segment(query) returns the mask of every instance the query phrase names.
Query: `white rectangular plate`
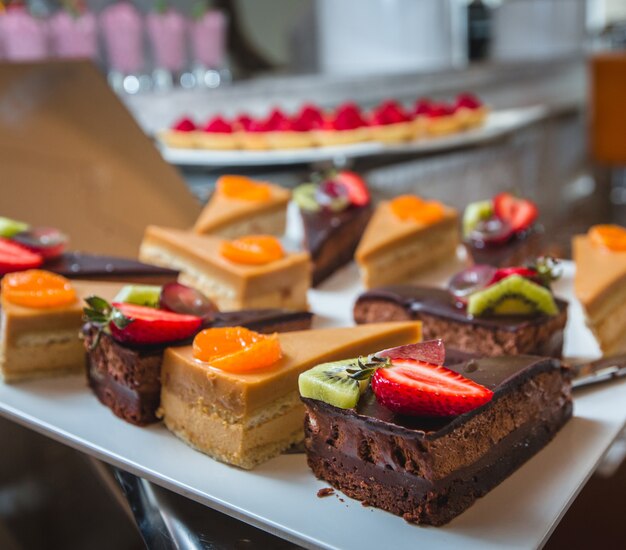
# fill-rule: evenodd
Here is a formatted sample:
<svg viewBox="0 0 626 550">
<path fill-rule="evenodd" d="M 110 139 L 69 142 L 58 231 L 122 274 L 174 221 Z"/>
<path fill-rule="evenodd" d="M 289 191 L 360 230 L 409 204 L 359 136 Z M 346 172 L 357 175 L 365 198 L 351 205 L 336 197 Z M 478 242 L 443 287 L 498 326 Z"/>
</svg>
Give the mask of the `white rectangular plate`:
<svg viewBox="0 0 626 550">
<path fill-rule="evenodd" d="M 626 380 L 586 390 L 576 395 L 575 416 L 548 446 L 467 511 L 443 528 L 420 528 L 381 510 L 363 507 L 359 503 L 339 494 L 321 499 L 315 493 L 326 484 L 315 479 L 307 467 L 304 455 L 282 455 L 251 471 L 243 471 L 217 462 L 186 446 L 160 425 L 139 429 L 117 418 L 92 395 L 81 376 L 13 385 L 0 385 L 0 413 L 37 431 L 223 512 L 307 547 L 348 549 L 420 547 L 434 549 L 537 548 L 543 543 L 595 468 L 605 451 L 623 427 L 626 419 Z M 340 272 L 320 290 L 311 291 L 310 297 L 319 327 L 350 323 L 352 304 L 359 291 L 354 265 Z M 566 263 L 564 277 L 557 287 L 557 293 L 573 302 L 566 337 L 566 352 L 570 355 L 597 355 L 595 344 L 584 325 L 579 307 L 573 300 L 571 288 L 573 266 Z M 445 273 L 431 275 L 431 282 L 443 282 Z"/>
</svg>

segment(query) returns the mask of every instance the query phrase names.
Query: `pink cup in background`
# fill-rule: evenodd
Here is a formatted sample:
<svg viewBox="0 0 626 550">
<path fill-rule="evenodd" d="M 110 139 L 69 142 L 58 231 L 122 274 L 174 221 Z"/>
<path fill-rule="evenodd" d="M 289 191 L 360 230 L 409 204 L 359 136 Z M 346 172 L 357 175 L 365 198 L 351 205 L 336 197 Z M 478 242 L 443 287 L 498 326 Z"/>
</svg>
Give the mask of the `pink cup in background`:
<svg viewBox="0 0 626 550">
<path fill-rule="evenodd" d="M 47 41 L 47 27 L 44 21 L 32 16 L 24 5 L 11 5 L 0 17 L 0 37 L 5 59 L 12 61 L 31 61 L 44 59 L 48 56 Z"/>
<path fill-rule="evenodd" d="M 100 14 L 99 21 L 103 37 L 110 69 L 126 74 L 140 73 L 144 68 L 143 29 L 143 18 L 141 14 L 130 2 L 121 1 L 105 8 Z"/>
<path fill-rule="evenodd" d="M 57 56 L 63 58 L 88 58 L 95 59 L 98 53 L 97 42 L 97 30 L 96 19 L 93 13 L 86 12 L 75 15 L 63 9 L 54 14 L 49 21 L 50 38 L 53 52 Z"/>
<path fill-rule="evenodd" d="M 187 26 L 185 17 L 175 10 L 169 8 L 164 12 L 152 12 L 147 15 L 147 28 L 154 57 L 155 67 L 176 73 L 182 71 L 187 64 L 186 45 L 186 30 Z"/>
<path fill-rule="evenodd" d="M 223 13 L 217 10 L 208 10 L 197 19 L 190 22 L 190 31 L 191 45 L 193 61 L 207 68 L 221 68 L 224 64 L 224 58 L 226 31 L 227 20 Z"/>
</svg>

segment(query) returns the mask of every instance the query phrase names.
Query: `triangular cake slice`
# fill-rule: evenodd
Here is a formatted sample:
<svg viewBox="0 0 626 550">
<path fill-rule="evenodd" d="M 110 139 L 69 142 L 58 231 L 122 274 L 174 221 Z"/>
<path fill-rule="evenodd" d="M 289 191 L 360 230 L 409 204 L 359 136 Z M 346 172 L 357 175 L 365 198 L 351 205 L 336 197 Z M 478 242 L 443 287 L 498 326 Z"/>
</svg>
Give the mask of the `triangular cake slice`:
<svg viewBox="0 0 626 550">
<path fill-rule="evenodd" d="M 70 283 L 76 292 L 77 300 L 70 304 L 63 306 L 40 308 L 20 306 L 2 298 L 0 312 L 0 376 L 6 383 L 49 376 L 56 376 L 84 371 L 85 365 L 85 355 L 82 341 L 79 336 L 82 324 L 84 298 L 90 295 L 98 295 L 110 301 L 122 287 L 123 283 L 81 281 L 75 280 Z"/>
<path fill-rule="evenodd" d="M 395 214 L 392 207 L 392 201 L 384 201 L 378 205 L 367 227 L 356 251 L 355 258 L 359 266 L 363 283 L 367 289 L 383 285 L 405 283 L 418 274 L 446 260 L 454 258 L 459 241 L 458 216 L 456 210 L 442 205 L 443 213 L 440 219 L 429 223 L 408 219 L 402 219 Z"/>
<path fill-rule="evenodd" d="M 194 226 L 194 232 L 201 234 L 211 234 L 229 238 L 233 238 L 253 234 L 264 234 L 281 236 L 285 233 L 286 219 L 286 209 L 291 196 L 290 191 L 275 184 L 255 181 L 243 176 L 230 176 L 223 176 L 218 180 L 215 191 L 202 211 Z"/>
<path fill-rule="evenodd" d="M 221 310 L 255 309 L 266 308 L 282 308 L 299 310 L 308 309 L 306 293 L 310 286 L 310 258 L 307 252 L 286 252 L 283 258 L 261 265 L 255 265 L 236 263 L 225 258 L 220 251 L 225 239 L 211 235 L 199 235 L 192 232 L 155 226 L 149 226 L 146 230 L 140 250 L 140 259 L 145 262 L 181 271 L 178 281 L 198 289 L 214 301 Z"/>
<path fill-rule="evenodd" d="M 402 322 L 365 325 L 356 327 L 324 329 L 278 334 L 283 357 L 274 365 L 256 373 L 236 374 L 223 371 L 195 359 L 191 347 L 170 348 L 166 351 L 162 371 L 161 414 L 167 428 L 193 447 L 216 459 L 248 469 L 274 456 L 303 439 L 304 408 L 299 398 L 297 379 L 300 373 L 320 363 L 364 355 L 387 348 L 419 341 L 421 337 L 421 326 L 419 322 Z"/>
<path fill-rule="evenodd" d="M 604 354 L 608 355 L 626 351 L 626 251 L 613 251 L 593 243 L 588 235 L 578 235 L 573 238 L 572 249 L 576 270 L 574 281 L 575 294 L 585 311 L 588 325 L 593 332 Z"/>
</svg>

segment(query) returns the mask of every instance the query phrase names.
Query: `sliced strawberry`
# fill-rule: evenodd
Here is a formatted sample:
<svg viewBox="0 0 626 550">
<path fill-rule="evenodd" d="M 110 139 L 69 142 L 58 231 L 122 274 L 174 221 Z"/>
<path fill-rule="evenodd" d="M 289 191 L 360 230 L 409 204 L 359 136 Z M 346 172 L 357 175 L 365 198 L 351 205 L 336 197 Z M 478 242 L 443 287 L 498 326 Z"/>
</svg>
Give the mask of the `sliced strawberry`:
<svg viewBox="0 0 626 550">
<path fill-rule="evenodd" d="M 228 134 L 233 132 L 233 125 L 221 116 L 215 116 L 214 118 L 210 119 L 207 123 L 203 128 L 203 131 L 209 133 L 215 133 Z"/>
<path fill-rule="evenodd" d="M 365 182 L 357 173 L 349 171 L 339 171 L 334 178 L 335 182 L 340 184 L 347 192 L 348 197 L 351 203 L 356 206 L 363 206 L 368 205 L 371 199 L 369 191 Z"/>
<path fill-rule="evenodd" d="M 332 128 L 336 130 L 351 130 L 366 126 L 367 124 L 362 115 L 360 110 L 356 104 L 352 103 L 346 103 L 338 108 L 334 117 L 332 120 Z"/>
<path fill-rule="evenodd" d="M 392 361 L 392 367 L 378 369 L 370 382 L 377 399 L 382 405 L 399 414 L 418 416 L 449 416 L 460 415 L 483 405 L 492 399 L 492 391 L 444 367 L 418 361 L 405 359 Z"/>
<path fill-rule="evenodd" d="M 234 119 L 233 123 L 233 127 L 238 130 L 245 131 L 249 131 L 250 127 L 255 122 L 253 118 L 247 114 L 244 113 L 239 115 Z"/>
<path fill-rule="evenodd" d="M 433 104 L 431 100 L 427 99 L 420 99 L 416 104 L 414 111 L 415 116 L 425 116 L 429 114 L 431 110 Z"/>
<path fill-rule="evenodd" d="M 479 109 L 482 105 L 481 101 L 474 95 L 470 93 L 462 93 L 457 96 L 455 106 L 458 109 L 465 109 L 474 110 Z"/>
<path fill-rule="evenodd" d="M 49 227 L 36 227 L 15 234 L 12 238 L 14 242 L 26 248 L 32 252 L 39 254 L 45 259 L 51 259 L 60 256 L 65 250 L 69 241 L 68 237 L 58 229 Z"/>
<path fill-rule="evenodd" d="M 430 118 L 440 118 L 453 115 L 454 113 L 454 107 L 445 103 L 440 103 L 436 104 L 432 104 L 428 113 L 425 115 Z"/>
<path fill-rule="evenodd" d="M 510 225 L 513 231 L 517 233 L 528 229 L 536 220 L 538 216 L 538 209 L 535 203 L 529 200 L 516 197 L 510 193 L 504 192 L 495 196 L 493 200 L 494 212 L 499 219 L 507 221 Z"/>
<path fill-rule="evenodd" d="M 42 265 L 44 259 L 42 255 L 36 252 L 31 251 L 19 244 L 13 242 L 7 239 L 0 239 L 0 275 L 12 272 L 36 268 Z"/>
<path fill-rule="evenodd" d="M 445 358 L 445 347 L 441 339 L 436 339 L 418 343 L 405 345 L 387 349 L 377 352 L 374 356 L 383 358 L 387 357 L 393 360 L 409 359 L 423 362 L 435 365 L 443 365 Z"/>
<path fill-rule="evenodd" d="M 172 342 L 186 339 L 192 337 L 201 328 L 202 319 L 196 316 L 179 314 L 153 308 L 131 304 L 115 302 L 111 306 L 121 313 L 124 319 L 121 323 L 116 320 L 109 321 L 109 328 L 113 337 L 120 342 L 139 344 L 154 344 Z"/>
<path fill-rule="evenodd" d="M 512 275 L 518 275 L 522 277 L 530 279 L 534 281 L 538 276 L 538 272 L 534 269 L 523 267 L 509 267 L 505 268 L 501 268 L 497 269 L 493 276 L 493 277 L 489 284 L 491 285 L 496 283 L 505 278 Z"/>
<path fill-rule="evenodd" d="M 410 120 L 411 118 L 400 104 L 392 100 L 388 100 L 379 105 L 374 111 L 371 116 L 371 124 L 376 126 L 393 124 L 406 122 Z"/>
<path fill-rule="evenodd" d="M 278 132 L 290 130 L 291 123 L 288 117 L 279 109 L 275 108 L 268 116 L 264 123 L 265 129 L 267 131 L 274 131 Z"/>
<path fill-rule="evenodd" d="M 172 127 L 173 130 L 183 132 L 190 132 L 196 130 L 196 124 L 188 117 L 183 117 L 175 122 Z"/>
<path fill-rule="evenodd" d="M 291 122 L 291 128 L 295 131 L 308 131 L 320 129 L 324 126 L 324 119 L 322 111 L 317 107 L 313 105 L 305 104 Z"/>
</svg>

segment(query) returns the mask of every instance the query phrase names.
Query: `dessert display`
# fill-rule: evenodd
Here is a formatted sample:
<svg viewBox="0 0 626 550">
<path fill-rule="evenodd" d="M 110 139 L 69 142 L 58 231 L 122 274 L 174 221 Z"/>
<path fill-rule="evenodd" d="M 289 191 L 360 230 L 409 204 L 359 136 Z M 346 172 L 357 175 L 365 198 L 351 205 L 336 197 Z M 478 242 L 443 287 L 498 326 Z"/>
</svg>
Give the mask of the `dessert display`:
<svg viewBox="0 0 626 550">
<path fill-rule="evenodd" d="M 402 195 L 390 201 L 384 201 L 379 204 L 367 226 L 356 251 L 355 258 L 360 270 L 363 284 L 366 288 L 370 288 L 383 285 L 408 282 L 411 278 L 447 260 L 455 258 L 459 241 L 457 211 L 437 201 L 424 199 L 411 195 Z"/>
<path fill-rule="evenodd" d="M 308 462 L 315 475 L 351 497 L 420 524 L 443 525 L 471 506 L 475 501 L 500 483 L 547 444 L 572 415 L 571 372 L 556 359 L 522 355 L 482 358 L 444 349 L 440 340 L 375 353 L 368 357 L 319 365 L 299 376 L 299 389 L 306 408 L 305 427 L 305 446 Z"/>
<path fill-rule="evenodd" d="M 352 261 L 355 251 L 371 215 L 371 198 L 365 182 L 358 174 L 346 170 L 324 176 L 315 176 L 313 182 L 298 186 L 294 191 L 294 199 L 300 210 L 304 231 L 304 248 L 309 251 L 313 265 L 312 285 L 317 286 L 341 267 Z"/>
<path fill-rule="evenodd" d="M 162 367 L 161 415 L 167 428 L 191 446 L 218 460 L 249 469 L 274 456 L 303 439 L 303 406 L 299 399 L 297 379 L 299 374 L 319 363 L 372 352 L 377 349 L 415 342 L 420 339 L 420 325 L 414 321 L 357 327 L 325 329 L 269 335 L 263 335 L 240 327 L 202 330 L 195 338 L 192 346 L 167 348 Z"/>
<path fill-rule="evenodd" d="M 360 295 L 354 306 L 354 318 L 357 323 L 365 323 L 414 319 L 422 321 L 425 338 L 443 338 L 451 346 L 460 350 L 487 356 L 527 354 L 561 357 L 564 331 L 567 319 L 567 303 L 554 297 L 549 286 L 557 276 L 553 260 L 545 259 L 530 267 L 496 268 L 484 265 L 476 265 L 457 274 L 449 282 L 448 289 L 414 286 L 389 286 L 377 288 Z"/>
<path fill-rule="evenodd" d="M 0 277 L 6 273 L 41 267 L 70 279 L 76 279 L 98 281 L 102 280 L 151 284 L 162 284 L 176 280 L 178 272 L 129 259 L 96 254 L 66 251 L 69 238 L 56 228 L 40 227 L 31 227 L 26 223 L 0 216 Z"/>
<path fill-rule="evenodd" d="M 157 421 L 156 412 L 160 403 L 161 381 L 161 366 L 166 347 L 192 344 L 192 336 L 204 328 L 213 327 L 242 326 L 261 333 L 285 332 L 310 328 L 312 316 L 309 312 L 272 309 L 229 312 L 219 311 L 214 304 L 198 291 L 177 283 L 170 283 L 162 287 L 133 285 L 123 287 L 112 301 L 93 296 L 87 298 L 86 322 L 83 326 L 84 346 L 87 352 L 87 377 L 90 386 L 100 401 L 120 417 L 133 424 L 144 425 Z M 145 327 L 137 333 L 137 325 Z M 126 319 L 133 319 L 127 324 Z"/>
<path fill-rule="evenodd" d="M 201 234 L 212 234 L 227 238 L 235 238 L 253 234 L 262 234 L 280 236 L 284 235 L 286 223 L 286 210 L 291 194 L 288 190 L 274 184 L 256 181 L 244 176 L 232 175 L 225 175 L 218 178 L 215 191 L 202 211 L 194 226 L 194 232 Z"/>
<path fill-rule="evenodd" d="M 498 193 L 492 200 L 472 202 L 466 207 L 463 217 L 463 236 L 466 248 L 476 264 L 486 264 L 502 267 L 521 264 L 540 255 L 543 251 L 543 229 L 537 222 L 539 212 L 536 204 L 528 199 L 519 198 L 508 192 Z"/>
<path fill-rule="evenodd" d="M 310 258 L 307 252 L 286 252 L 275 237 L 265 235 L 247 236 L 232 241 L 209 235 L 198 235 L 191 232 L 154 226 L 148 226 L 140 250 L 140 260 L 181 271 L 178 281 L 198 289 L 216 303 L 220 309 L 228 310 L 262 308 L 308 309 L 306 293 L 310 286 Z"/>
<path fill-rule="evenodd" d="M 79 281 L 72 281 L 53 273 L 37 269 L 29 269 L 24 271 L 8 273 L 1 281 L 0 307 L 0 374 L 5 383 L 81 371 L 84 367 L 84 351 L 79 336 L 82 319 L 81 299 L 90 291 L 97 291 L 100 295 L 110 298 L 119 290 L 119 285 L 114 283 L 98 283 Z"/>
<path fill-rule="evenodd" d="M 159 137 L 166 145 L 176 148 L 198 148 L 210 150 L 231 149 L 258 150 L 285 150 L 302 148 L 347 145 L 368 141 L 375 141 L 387 144 L 394 144 L 422 138 L 443 136 L 475 128 L 483 124 L 488 116 L 488 110 L 474 94 L 462 93 L 452 102 L 432 102 L 426 99 L 419 99 L 414 109 L 407 109 L 397 101 L 388 99 L 366 112 L 353 102 L 343 103 L 333 110 L 325 110 L 312 103 L 305 104 L 294 114 L 290 115 L 275 107 L 267 116 L 256 119 L 243 112 L 230 120 L 221 115 L 217 115 L 206 123 L 203 131 L 199 130 L 203 125 L 187 117 L 176 120 L 169 129 L 159 132 Z"/>
<path fill-rule="evenodd" d="M 594 334 L 604 355 L 611 355 L 626 352 L 626 229 L 616 225 L 599 225 L 591 227 L 586 235 L 578 235 L 573 238 L 572 251 L 576 267 L 574 282 L 575 293 L 585 312 L 587 324 Z"/>
</svg>

